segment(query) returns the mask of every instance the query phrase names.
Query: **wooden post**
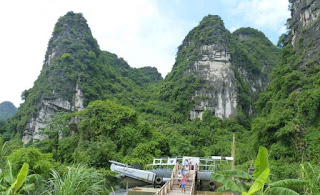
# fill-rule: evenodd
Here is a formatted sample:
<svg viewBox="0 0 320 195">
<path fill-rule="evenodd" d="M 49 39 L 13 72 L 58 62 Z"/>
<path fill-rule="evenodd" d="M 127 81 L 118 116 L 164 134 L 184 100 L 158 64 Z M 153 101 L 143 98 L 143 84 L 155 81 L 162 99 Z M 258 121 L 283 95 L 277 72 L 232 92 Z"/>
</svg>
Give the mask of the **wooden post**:
<svg viewBox="0 0 320 195">
<path fill-rule="evenodd" d="M 233 157 L 233 159 L 231 165 L 231 170 L 233 170 L 235 165 L 235 134 L 233 134 L 233 139 L 231 153 L 231 157 Z"/>
<path fill-rule="evenodd" d="M 127 181 L 126 188 L 126 194 L 128 194 L 128 183 Z"/>
</svg>

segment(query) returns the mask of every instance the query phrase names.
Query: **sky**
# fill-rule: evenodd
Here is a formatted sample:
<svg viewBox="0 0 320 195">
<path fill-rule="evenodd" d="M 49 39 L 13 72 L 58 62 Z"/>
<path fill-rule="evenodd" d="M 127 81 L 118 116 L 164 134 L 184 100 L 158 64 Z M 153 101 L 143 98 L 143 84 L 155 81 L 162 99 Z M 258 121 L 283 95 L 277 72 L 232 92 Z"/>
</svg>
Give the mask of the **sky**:
<svg viewBox="0 0 320 195">
<path fill-rule="evenodd" d="M 232 32 L 241 27 L 251 27 L 262 31 L 275 45 L 282 33 L 286 32 L 285 24 L 290 15 L 288 8 L 288 0 L 135 0 L 27 0 L 0 1 L 0 103 L 4 101 L 12 101 L 17 108 L 22 103 L 21 96 L 23 91 L 33 87 L 34 82 L 40 74 L 49 40 L 53 31 L 54 26 L 60 16 L 65 15 L 68 11 L 81 12 L 86 19 L 94 37 L 96 38 L 101 49 L 114 53 L 126 60 L 131 67 L 155 66 L 164 78 L 170 72 L 175 60 L 177 49 L 189 31 L 198 25 L 203 17 L 209 15 L 218 15 L 222 18 L 227 29 Z"/>
</svg>

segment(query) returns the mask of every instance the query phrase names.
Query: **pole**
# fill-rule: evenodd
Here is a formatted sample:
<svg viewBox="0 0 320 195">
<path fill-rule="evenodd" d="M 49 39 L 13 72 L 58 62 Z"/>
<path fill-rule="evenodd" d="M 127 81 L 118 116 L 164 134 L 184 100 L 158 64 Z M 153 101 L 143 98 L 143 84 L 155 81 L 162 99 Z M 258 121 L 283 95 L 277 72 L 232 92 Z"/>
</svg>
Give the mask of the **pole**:
<svg viewBox="0 0 320 195">
<path fill-rule="evenodd" d="M 128 181 L 126 184 L 126 195 L 128 195 Z"/>
<path fill-rule="evenodd" d="M 233 134 L 233 139 L 231 151 L 231 156 L 233 159 L 231 165 L 231 170 L 233 170 L 235 165 L 235 134 Z"/>
</svg>

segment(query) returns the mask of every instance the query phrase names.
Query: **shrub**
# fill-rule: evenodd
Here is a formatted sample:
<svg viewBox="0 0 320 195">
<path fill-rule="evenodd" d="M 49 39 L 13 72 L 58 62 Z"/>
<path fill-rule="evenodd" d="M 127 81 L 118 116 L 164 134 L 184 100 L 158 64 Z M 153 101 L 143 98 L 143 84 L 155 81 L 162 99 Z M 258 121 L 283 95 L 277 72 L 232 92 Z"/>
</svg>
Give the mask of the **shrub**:
<svg viewBox="0 0 320 195">
<path fill-rule="evenodd" d="M 45 174 L 49 173 L 51 168 L 55 166 L 54 160 L 51 153 L 45 153 L 47 154 L 42 153 L 39 149 L 32 147 L 28 148 L 21 148 L 14 151 L 7 159 L 11 161 L 15 170 L 17 170 L 21 168 L 23 164 L 24 163 L 28 163 L 30 167 L 31 170 L 38 174 Z"/>
</svg>

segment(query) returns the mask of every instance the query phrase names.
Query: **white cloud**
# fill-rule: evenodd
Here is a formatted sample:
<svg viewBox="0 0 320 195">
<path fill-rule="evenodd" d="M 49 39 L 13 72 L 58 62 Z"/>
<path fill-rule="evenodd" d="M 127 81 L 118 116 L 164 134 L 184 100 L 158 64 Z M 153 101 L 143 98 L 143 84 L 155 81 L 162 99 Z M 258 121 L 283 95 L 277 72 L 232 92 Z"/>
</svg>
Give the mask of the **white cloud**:
<svg viewBox="0 0 320 195">
<path fill-rule="evenodd" d="M 285 20 L 290 17 L 290 13 L 288 10 L 288 0 L 244 0 L 238 2 L 231 13 L 234 15 L 242 15 L 241 18 L 247 22 L 254 25 L 253 27 L 259 28 L 264 27 L 277 31 L 283 26 Z"/>
</svg>

